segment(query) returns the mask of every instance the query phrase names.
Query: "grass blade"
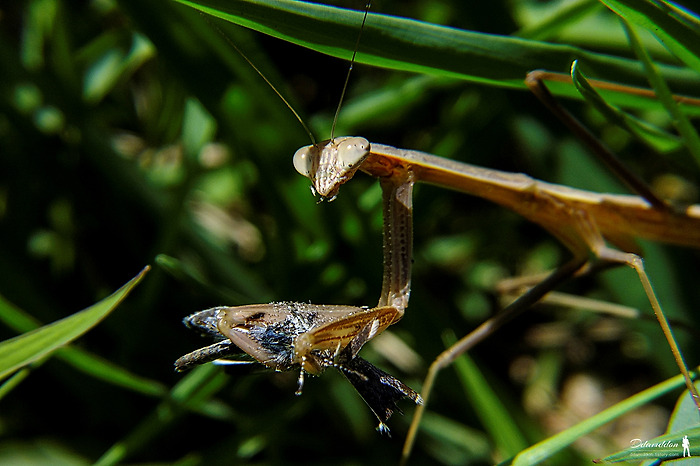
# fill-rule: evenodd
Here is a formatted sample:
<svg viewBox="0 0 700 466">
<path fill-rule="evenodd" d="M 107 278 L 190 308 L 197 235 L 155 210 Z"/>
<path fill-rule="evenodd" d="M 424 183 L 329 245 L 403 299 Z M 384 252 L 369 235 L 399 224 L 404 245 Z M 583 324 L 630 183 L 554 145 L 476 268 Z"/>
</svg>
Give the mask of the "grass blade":
<svg viewBox="0 0 700 466">
<path fill-rule="evenodd" d="M 146 267 L 134 278 L 111 295 L 86 309 L 70 316 L 19 336 L 0 343 L 0 379 L 5 377 L 18 369 L 43 357 L 82 335 L 96 325 L 114 309 L 144 277 L 150 267 Z"/>
<path fill-rule="evenodd" d="M 683 386 L 685 382 L 681 374 L 642 391 L 611 407 L 579 423 L 574 426 L 548 438 L 523 451 L 514 458 L 512 464 L 517 465 L 537 464 L 570 445 L 578 439 L 609 422 L 634 409 Z"/>
<path fill-rule="evenodd" d="M 227 378 L 215 365 L 210 364 L 199 367 L 186 376 L 171 390 L 169 398 L 160 403 L 150 415 L 145 417 L 139 425 L 125 438 L 115 444 L 98 459 L 95 464 L 103 466 L 120 463 L 127 457 L 133 454 L 141 449 L 161 433 L 185 412 L 185 408 L 195 409 L 225 385 Z"/>
<path fill-rule="evenodd" d="M 648 53 L 642 45 L 633 27 L 623 17 L 623 23 L 630 41 L 631 46 L 637 56 L 643 64 L 649 80 L 659 100 L 672 117 L 673 123 L 681 136 L 686 146 L 698 164 L 700 165 L 700 137 L 688 119 L 683 113 L 673 98 L 668 84 L 659 71 L 658 67 L 652 60 Z"/>
<path fill-rule="evenodd" d="M 601 79 L 644 85 L 646 81 L 636 61 L 621 57 L 590 52 L 577 47 L 463 30 L 393 16 L 370 13 L 366 23 L 356 61 L 375 66 L 452 77 L 490 85 L 524 89 L 523 79 L 528 71 L 539 69 L 558 71 L 568 70 L 573 59 L 584 59 L 592 71 Z M 350 58 L 363 13 L 328 6 L 293 1 L 249 0 L 228 1 L 214 0 L 177 0 L 182 3 L 214 16 L 311 49 L 323 53 L 344 59 Z M 664 76 L 674 82 L 680 92 L 700 93 L 695 73 L 690 70 L 666 65 L 662 67 Z M 578 97 L 572 86 L 552 89 L 556 94 Z"/>
<path fill-rule="evenodd" d="M 668 2 L 644 0 L 601 0 L 606 6 L 631 23 L 647 29 L 658 37 L 665 46 L 689 67 L 700 73 L 700 18 L 688 10 L 683 10 Z"/>
<path fill-rule="evenodd" d="M 499 450 L 505 455 L 510 456 L 525 448 L 527 441 L 503 404 L 475 363 L 464 353 L 454 361 L 454 365 L 463 387 L 483 424 L 498 446 Z M 444 338 L 446 346 L 451 346 L 457 342 L 457 338 L 452 333 Z"/>
<path fill-rule="evenodd" d="M 691 456 L 696 456 L 700 455 L 700 426 L 696 426 L 676 433 L 663 435 L 643 442 L 641 439 L 629 448 L 601 459 L 594 460 L 595 463 L 611 462 L 609 463 L 646 460 L 653 458 L 661 460 L 670 460 L 683 458 L 683 440 L 686 435 L 690 446 L 689 451 Z"/>
<path fill-rule="evenodd" d="M 681 142 L 678 137 L 659 128 L 651 125 L 625 112 L 614 106 L 607 103 L 589 82 L 585 75 L 581 71 L 577 61 L 572 66 L 572 81 L 585 100 L 595 108 L 611 122 L 625 129 L 653 149 L 665 152 L 675 150 L 681 146 Z"/>
</svg>

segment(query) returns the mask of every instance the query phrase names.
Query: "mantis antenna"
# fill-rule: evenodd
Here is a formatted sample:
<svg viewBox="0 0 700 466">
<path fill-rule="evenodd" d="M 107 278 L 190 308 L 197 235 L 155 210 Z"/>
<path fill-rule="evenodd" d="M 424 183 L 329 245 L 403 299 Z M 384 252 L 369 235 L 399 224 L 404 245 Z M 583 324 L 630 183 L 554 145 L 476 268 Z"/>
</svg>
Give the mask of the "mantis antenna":
<svg viewBox="0 0 700 466">
<path fill-rule="evenodd" d="M 228 43 L 248 64 L 265 82 L 274 92 L 278 96 L 299 122 L 311 140 L 312 144 L 316 144 L 315 137 L 304 121 L 289 102 L 257 67 L 236 44 L 215 25 L 202 13 L 206 20 L 213 27 L 220 33 Z"/>
<path fill-rule="evenodd" d="M 346 92 L 358 49 L 366 20 L 371 4 L 371 0 L 368 0 L 367 4 L 366 4 L 363 18 L 353 51 L 343 87 L 336 111 L 334 117 L 332 125 L 330 139 L 334 141 L 335 128 Z"/>
</svg>

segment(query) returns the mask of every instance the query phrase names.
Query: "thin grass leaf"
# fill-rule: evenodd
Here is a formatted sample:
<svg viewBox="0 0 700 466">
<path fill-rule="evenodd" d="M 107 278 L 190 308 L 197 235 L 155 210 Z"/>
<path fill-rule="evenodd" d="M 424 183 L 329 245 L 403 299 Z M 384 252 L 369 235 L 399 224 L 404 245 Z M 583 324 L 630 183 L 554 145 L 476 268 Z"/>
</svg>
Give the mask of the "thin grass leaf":
<svg viewBox="0 0 700 466">
<path fill-rule="evenodd" d="M 0 296 L 0 319 L 5 325 L 19 333 L 28 332 L 35 329 L 40 326 L 40 323 L 30 315 L 17 307 L 1 295 Z"/>
<path fill-rule="evenodd" d="M 656 94 L 659 100 L 672 117 L 673 123 L 681 136 L 686 146 L 698 165 L 700 165 L 700 137 L 686 116 L 680 109 L 673 97 L 668 84 L 659 71 L 658 66 L 654 63 L 649 55 L 642 45 L 633 27 L 623 17 L 623 23 L 632 48 L 636 55 L 643 64 L 650 83 Z"/>
<path fill-rule="evenodd" d="M 645 81 L 637 62 L 621 57 L 590 52 L 576 47 L 456 29 L 404 18 L 370 13 L 366 23 L 356 61 L 380 67 L 452 77 L 490 85 L 524 89 L 523 80 L 527 72 L 537 68 L 563 72 L 574 59 L 585 59 L 591 70 L 602 79 L 639 85 L 643 85 Z M 177 0 L 182 3 L 217 17 L 331 56 L 350 59 L 363 13 L 323 5 L 285 0 L 242 0 L 234 1 L 212 0 Z M 662 65 L 664 76 L 682 91 L 700 94 L 695 74 L 689 69 Z M 552 91 L 561 95 L 578 97 L 572 86 L 555 86 Z M 630 97 L 626 95 L 625 102 L 632 104 Z"/>
<path fill-rule="evenodd" d="M 27 378 L 31 371 L 30 367 L 25 367 L 20 370 L 16 372 L 4 382 L 0 386 L 0 400 L 3 398 L 21 383 L 25 379 Z"/>
<path fill-rule="evenodd" d="M 163 396 L 167 393 L 167 388 L 163 383 L 140 376 L 117 365 L 92 354 L 75 347 L 69 347 L 60 349 L 56 356 L 77 369 L 93 377 L 104 381 L 116 386 L 128 389 L 135 392 L 145 395 L 158 397 Z"/>
<path fill-rule="evenodd" d="M 79 348 L 68 346 L 58 350 L 56 357 L 71 365 L 75 368 L 89 375 L 115 385 L 135 391 L 150 396 L 163 396 L 167 391 L 165 386 L 159 382 L 141 377 L 123 368 Z M 39 327 L 40 323 L 29 314 L 15 306 L 0 295 L 0 320 L 7 326 L 20 333 L 29 332 Z"/>
<path fill-rule="evenodd" d="M 574 2 L 562 3 L 554 13 L 534 24 L 526 27 L 514 33 L 515 36 L 534 40 L 542 40 L 550 38 L 571 24 L 576 22 L 581 18 L 591 13 L 602 6 L 596 0 L 579 0 Z"/>
<path fill-rule="evenodd" d="M 688 66 L 700 74 L 700 16 L 688 10 L 684 10 L 668 2 L 660 0 L 599 0 L 604 4 L 631 23 L 644 28 L 656 35 L 666 47 Z"/>
<path fill-rule="evenodd" d="M 94 464 L 102 466 L 117 464 L 141 449 L 159 435 L 184 413 L 185 409 L 196 409 L 216 392 L 222 388 L 228 379 L 226 375 L 214 365 L 208 364 L 197 368 L 185 376 L 170 392 L 170 397 L 158 405 L 152 413 L 144 418 L 142 422 L 124 439 L 116 443 L 97 460 Z"/>
<path fill-rule="evenodd" d="M 510 414 L 477 366 L 467 355 L 463 354 L 455 360 L 454 365 L 466 394 L 486 429 L 497 445 L 499 450 L 506 456 L 511 456 L 524 449 L 527 445 L 527 440 L 513 420 Z M 450 333 L 444 337 L 445 345 L 449 347 L 455 344 L 457 340 L 454 334 Z"/>
<path fill-rule="evenodd" d="M 608 463 L 627 462 L 645 460 L 651 459 L 668 460 L 683 458 L 683 441 L 686 436 L 689 443 L 689 452 L 691 457 L 700 456 L 700 426 L 696 426 L 676 433 L 660 436 L 650 440 L 634 439 L 632 447 L 601 459 L 594 460 L 595 463 Z"/>
<path fill-rule="evenodd" d="M 134 278 L 110 296 L 82 311 L 60 320 L 6 341 L 0 343 L 0 379 L 22 367 L 47 355 L 80 336 L 96 325 L 114 309 L 144 277 L 150 267 L 146 267 Z"/>
<path fill-rule="evenodd" d="M 606 102 L 590 83 L 586 77 L 581 71 L 576 60 L 572 66 L 571 71 L 572 79 L 574 84 L 585 100 L 600 112 L 611 122 L 627 130 L 639 140 L 655 150 L 666 152 L 678 149 L 681 145 L 681 141 L 678 137 L 650 124 L 645 122 L 622 110 Z"/>
<path fill-rule="evenodd" d="M 491 446 L 488 438 L 484 432 L 468 427 L 463 424 L 426 410 L 421 423 L 420 432 L 434 439 L 424 441 L 433 457 L 446 464 L 465 464 L 473 462 L 485 463 L 489 462 L 491 453 Z"/>
<path fill-rule="evenodd" d="M 680 431 L 689 428 L 697 426 L 698 422 L 698 411 L 690 393 L 689 390 L 685 390 L 678 400 L 670 418 L 667 431 L 665 432 L 668 434 Z M 696 386 L 698 385 L 696 381 Z"/>
<path fill-rule="evenodd" d="M 552 436 L 532 446 L 518 454 L 512 461 L 513 465 L 524 465 L 537 464 L 541 462 L 567 447 L 580 438 L 609 422 L 623 415 L 672 391 L 684 386 L 685 382 L 682 375 L 678 375 L 647 389 L 642 391 L 587 419 L 566 430 Z M 511 464 L 510 459 L 502 464 Z"/>
</svg>

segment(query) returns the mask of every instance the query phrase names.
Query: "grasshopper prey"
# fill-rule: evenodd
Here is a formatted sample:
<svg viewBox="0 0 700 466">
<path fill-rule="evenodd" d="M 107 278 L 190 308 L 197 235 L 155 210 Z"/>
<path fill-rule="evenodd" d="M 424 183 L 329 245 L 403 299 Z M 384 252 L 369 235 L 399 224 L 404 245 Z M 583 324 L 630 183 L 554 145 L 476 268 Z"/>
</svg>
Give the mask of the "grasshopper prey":
<svg viewBox="0 0 700 466">
<path fill-rule="evenodd" d="M 370 309 L 347 306 L 328 306 L 286 302 L 235 307 L 218 307 L 195 313 L 185 319 L 185 324 L 194 330 L 217 339 L 216 343 L 183 356 L 176 361 L 175 366 L 178 371 L 183 371 L 195 365 L 236 356 L 243 351 L 259 362 L 276 371 L 300 370 L 297 394 L 301 394 L 305 373 L 317 375 L 329 367 L 335 367 L 353 384 L 379 420 L 378 430 L 388 434 L 389 430 L 385 423 L 397 408 L 395 403 L 404 397 L 421 404 L 421 397 L 406 385 L 357 356 L 363 345 L 399 318 L 399 313 L 395 308 L 389 307 Z"/>
</svg>

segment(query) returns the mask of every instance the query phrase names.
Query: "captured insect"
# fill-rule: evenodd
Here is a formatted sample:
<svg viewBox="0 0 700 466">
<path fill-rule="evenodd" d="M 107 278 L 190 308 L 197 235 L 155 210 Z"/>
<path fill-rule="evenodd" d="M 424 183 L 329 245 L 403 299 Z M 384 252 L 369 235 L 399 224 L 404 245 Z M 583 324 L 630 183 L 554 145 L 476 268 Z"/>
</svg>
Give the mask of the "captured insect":
<svg viewBox="0 0 700 466">
<path fill-rule="evenodd" d="M 176 371 L 184 371 L 197 365 L 213 361 L 221 361 L 225 363 L 228 358 L 236 356 L 242 351 L 258 362 L 276 371 L 299 370 L 297 395 L 302 393 L 305 374 L 318 375 L 330 366 L 338 369 L 355 388 L 379 420 L 377 430 L 388 435 L 390 431 L 386 424 L 394 411 L 398 410 L 396 403 L 405 397 L 418 404 L 423 403 L 420 395 L 402 382 L 363 359 L 357 356 L 363 345 L 400 318 L 400 313 L 394 307 L 383 307 L 372 309 L 358 307 L 317 305 L 291 302 L 276 303 L 233 307 L 216 307 L 193 314 L 183 319 L 186 326 L 219 341 L 183 356 L 175 362 Z"/>
</svg>

